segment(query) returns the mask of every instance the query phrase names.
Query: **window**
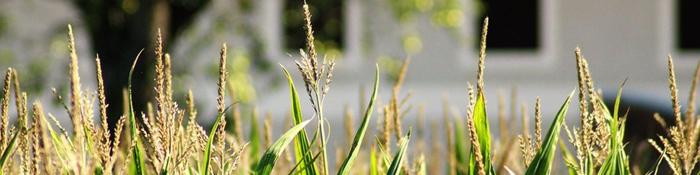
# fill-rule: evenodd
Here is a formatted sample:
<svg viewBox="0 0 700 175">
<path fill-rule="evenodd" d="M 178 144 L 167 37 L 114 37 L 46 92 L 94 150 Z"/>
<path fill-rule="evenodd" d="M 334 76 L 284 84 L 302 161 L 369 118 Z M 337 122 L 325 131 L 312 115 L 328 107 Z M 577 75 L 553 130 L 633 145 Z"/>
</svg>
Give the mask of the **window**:
<svg viewBox="0 0 700 175">
<path fill-rule="evenodd" d="M 677 16 L 676 41 L 676 47 L 680 50 L 695 50 L 700 49 L 700 24 L 697 17 L 700 16 L 700 12 L 695 8 L 700 7 L 700 1 L 694 0 L 679 0 L 676 5 L 677 12 Z"/>
<path fill-rule="evenodd" d="M 477 34 L 474 36 L 480 36 L 481 29 L 484 17 L 489 17 L 489 24 L 487 40 L 487 48 L 499 50 L 533 50 L 537 49 L 541 46 L 539 32 L 540 28 L 539 11 L 540 6 L 538 0 L 524 0 L 508 1 L 486 0 L 479 0 L 480 12 L 476 17 L 475 24 Z M 479 40 L 477 37 L 475 46 L 479 47 Z"/>
<path fill-rule="evenodd" d="M 312 17 L 312 23 L 314 32 L 316 48 L 320 53 L 328 55 L 330 57 L 339 58 L 343 45 L 343 32 L 344 28 L 343 9 L 343 0 L 307 0 Z M 304 1 L 300 0 L 286 0 L 283 13 L 284 35 L 285 39 L 284 44 L 285 51 L 294 53 L 301 49 L 305 48 L 306 42 L 306 29 L 300 26 L 305 26 L 302 6 Z"/>
</svg>

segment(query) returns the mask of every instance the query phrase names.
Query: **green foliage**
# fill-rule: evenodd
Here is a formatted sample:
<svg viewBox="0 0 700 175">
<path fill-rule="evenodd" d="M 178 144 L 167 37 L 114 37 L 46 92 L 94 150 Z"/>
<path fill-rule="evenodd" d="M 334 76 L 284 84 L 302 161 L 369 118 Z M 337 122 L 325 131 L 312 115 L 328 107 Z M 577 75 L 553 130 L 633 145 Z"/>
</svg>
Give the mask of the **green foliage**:
<svg viewBox="0 0 700 175">
<path fill-rule="evenodd" d="M 620 122 L 619 113 L 620 100 L 622 93 L 622 84 L 618 89 L 616 97 L 612 115 L 610 114 L 608 109 L 600 99 L 599 105 L 604 109 L 604 116 L 606 120 L 611 131 L 610 144 L 609 142 L 610 153 L 601 167 L 598 172 L 599 175 L 620 175 L 631 174 L 629 167 L 629 162 L 628 157 L 625 152 L 624 148 L 623 137 L 624 139 L 625 126 L 624 122 Z"/>
<path fill-rule="evenodd" d="M 209 174 L 209 170 L 211 157 L 212 146 L 213 146 L 217 131 L 219 128 L 224 117 L 224 115 L 228 109 L 228 106 L 224 112 L 218 114 L 215 121 L 210 130 L 206 147 L 205 151 L 202 157 L 203 157 L 204 162 L 203 160 L 202 168 L 200 171 L 204 173 L 201 173 L 205 175 Z"/>
<path fill-rule="evenodd" d="M 135 117 L 133 105 L 132 88 L 132 80 L 133 72 L 140 56 L 143 51 L 143 48 L 137 55 L 135 59 L 129 72 L 128 81 L 128 106 L 129 104 L 128 111 L 128 117 L 130 129 L 130 134 L 131 140 L 134 144 L 132 151 L 132 156 L 133 160 L 132 160 L 135 170 L 135 174 L 144 175 L 146 170 L 145 169 L 145 162 L 143 156 L 141 145 L 138 134 L 137 123 Z"/>
<path fill-rule="evenodd" d="M 379 86 L 379 70 L 378 65 L 376 67 L 374 85 L 371 97 L 367 107 L 360 127 L 357 131 L 354 138 L 353 143 L 351 147 L 348 155 L 341 165 L 339 169 L 338 175 L 345 175 L 349 173 L 351 169 L 352 165 L 356 158 L 359 153 L 361 145 L 363 140 L 371 118 L 372 112 L 374 108 L 375 103 Z"/>
<path fill-rule="evenodd" d="M 544 141 L 541 148 L 527 168 L 526 175 L 530 175 L 551 174 L 551 167 L 554 162 L 554 158 L 556 151 L 556 147 L 559 142 L 559 136 L 561 127 L 564 123 L 565 119 L 571 99 L 575 91 L 572 91 L 560 108 L 553 122 L 552 123 Z"/>
<path fill-rule="evenodd" d="M 402 171 L 401 167 L 403 166 L 405 159 L 405 155 L 404 155 L 407 149 L 411 134 L 411 130 L 409 130 L 408 134 L 405 136 L 401 138 L 399 145 L 399 149 L 393 158 L 387 172 L 387 175 L 399 175 Z"/>
<path fill-rule="evenodd" d="M 264 175 L 268 175 L 271 173 L 274 166 L 278 158 L 292 140 L 300 131 L 304 130 L 304 127 L 312 120 L 308 120 L 298 124 L 290 129 L 286 132 L 266 150 L 262 157 L 259 161 L 258 165 L 255 171 L 255 174 Z"/>
<path fill-rule="evenodd" d="M 473 111 L 473 119 L 476 132 L 478 137 L 478 141 L 481 147 L 481 155 L 483 156 L 484 166 L 486 169 L 486 174 L 488 175 L 495 174 L 495 171 L 492 166 L 491 159 L 491 138 L 490 134 L 489 123 L 486 111 L 485 99 L 483 91 L 479 91 L 477 97 L 476 102 Z M 468 171 L 469 175 L 477 174 L 476 165 L 476 158 L 474 154 L 474 148 L 470 148 L 469 165 L 469 169 Z"/>
<path fill-rule="evenodd" d="M 0 174 L 2 174 L 2 171 L 1 171 L 4 166 L 6 161 L 7 161 L 9 156 L 13 153 L 16 147 L 17 143 L 17 139 L 21 132 L 16 132 L 10 141 L 4 149 L 3 149 L 2 153 L 2 157 L 0 157 Z"/>
<path fill-rule="evenodd" d="M 295 156 L 300 163 L 299 164 L 300 174 L 308 174 L 310 175 L 317 174 L 317 169 L 313 162 L 313 158 L 310 150 L 310 146 L 305 129 L 302 129 L 297 135 L 295 139 L 295 143 L 294 148 L 295 152 Z M 287 70 L 283 66 L 282 68 L 284 73 L 286 78 L 287 78 L 290 90 L 291 108 L 293 117 L 293 121 L 295 125 L 302 124 L 303 119 L 299 97 L 295 87 L 291 76 Z"/>
</svg>

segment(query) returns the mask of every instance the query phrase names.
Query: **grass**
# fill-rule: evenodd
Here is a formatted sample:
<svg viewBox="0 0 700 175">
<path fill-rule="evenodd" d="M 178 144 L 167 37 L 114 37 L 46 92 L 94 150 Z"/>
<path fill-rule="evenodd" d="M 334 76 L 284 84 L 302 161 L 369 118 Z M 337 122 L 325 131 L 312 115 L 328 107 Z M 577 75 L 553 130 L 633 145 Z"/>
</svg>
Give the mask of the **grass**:
<svg viewBox="0 0 700 175">
<path fill-rule="evenodd" d="M 306 175 L 387 174 L 457 174 L 480 175 L 505 174 L 599 174 L 603 175 L 632 174 L 631 164 L 638 160 L 629 160 L 625 141 L 626 115 L 620 111 L 621 84 L 612 108 L 603 102 L 600 92 L 594 85 L 587 61 L 578 47 L 574 51 L 578 87 L 564 101 L 544 134 L 542 104 L 537 97 L 534 109 L 534 132 L 529 130 L 529 120 L 524 104 L 522 110 L 522 132 L 516 137 L 511 136 L 507 130 L 512 124 L 505 119 L 505 100 L 499 100 L 499 137 L 492 136 L 487 109 L 484 77 L 486 61 L 486 39 L 488 32 L 488 17 L 483 24 L 475 89 L 468 84 L 466 114 L 453 115 L 450 105 L 445 103 L 444 127 L 440 130 L 436 121 L 431 121 L 431 136 L 425 136 L 425 120 L 419 115 L 415 137 L 413 126 L 403 122 L 412 109 L 410 94 L 401 91 L 411 59 L 405 59 L 393 78 L 389 99 L 380 99 L 380 67 L 377 66 L 369 98 L 362 92 L 361 118 L 359 126 L 355 127 L 353 115 L 348 112 L 345 117 L 345 144 L 329 143 L 332 129 L 326 124 L 332 122 L 324 114 L 324 101 L 333 81 L 335 62 L 331 59 L 320 59 L 315 49 L 309 6 L 303 5 L 308 46 L 301 50 L 296 65 L 311 106 L 303 106 L 292 74 L 285 67 L 281 68 L 289 88 L 289 106 L 279 107 L 290 109 L 288 128 L 282 130 L 283 134 L 273 141 L 271 117 L 264 117 L 263 132 L 259 132 L 257 107 L 250 114 L 242 112 L 237 102 L 227 102 L 227 91 L 231 97 L 235 92 L 228 86 L 227 47 L 224 43 L 220 52 L 217 97 L 217 115 L 213 125 L 206 130 L 196 122 L 198 115 L 192 90 L 187 94 L 185 104 L 181 108 L 173 94 L 170 56 L 163 48 L 159 31 L 155 42 L 155 99 L 150 103 L 147 111 L 134 111 L 132 103 L 131 82 L 133 71 L 143 50 L 138 53 L 129 73 L 129 86 L 123 91 L 127 107 L 121 116 L 108 116 L 106 112 L 108 107 L 99 56 L 95 60 L 98 89 L 94 92 L 83 89 L 78 72 L 78 59 L 72 28 L 68 26 L 70 94 L 67 104 L 58 92 L 55 97 L 65 109 L 73 132 L 69 133 L 52 113 L 44 113 L 40 102 L 28 103 L 26 92 L 22 91 L 16 70 L 11 68 L 6 71 L 0 107 L 0 174 L 203 174 L 302 174 Z M 657 114 L 655 118 L 669 132 L 656 138 L 649 138 L 649 142 L 661 156 L 649 160 L 658 163 L 653 167 L 642 167 L 647 174 L 661 174 L 660 165 L 667 165 L 673 174 L 681 175 L 699 173 L 695 166 L 700 158 L 700 127 L 694 107 L 695 91 L 700 74 L 700 69 L 696 70 L 692 83 L 687 111 L 680 110 L 673 60 L 669 55 L 669 87 L 675 121 L 665 121 Z M 570 101 L 578 97 L 578 124 L 574 125 L 565 123 Z M 17 122 L 10 123 L 10 102 L 14 97 Z M 250 118 L 250 135 L 246 137 L 243 131 L 242 117 Z M 106 125 L 109 118 L 117 118 L 116 128 L 111 129 Z M 336 151 L 337 160 L 329 160 L 328 151 Z M 313 109 L 311 114 L 302 112 L 305 107 Z M 227 128 L 227 118 L 234 122 Z M 515 114 L 515 101 L 510 110 Z M 331 169 L 330 164 L 335 162 L 337 168 Z M 436 138 L 445 134 L 445 141 Z"/>
</svg>

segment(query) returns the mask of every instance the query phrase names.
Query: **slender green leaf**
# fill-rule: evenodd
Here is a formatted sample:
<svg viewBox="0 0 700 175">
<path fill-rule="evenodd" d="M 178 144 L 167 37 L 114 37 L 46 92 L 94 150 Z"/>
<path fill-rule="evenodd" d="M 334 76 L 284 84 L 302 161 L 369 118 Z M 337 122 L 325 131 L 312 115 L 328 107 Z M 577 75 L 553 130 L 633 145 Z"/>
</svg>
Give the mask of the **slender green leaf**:
<svg viewBox="0 0 700 175">
<path fill-rule="evenodd" d="M 618 89 L 613 110 L 613 114 L 611 115 L 607 107 L 603 103 L 602 99 L 597 99 L 599 100 L 599 104 L 604 110 L 604 118 L 608 121 L 609 127 L 611 131 L 610 143 L 609 144 L 610 152 L 608 156 L 601 167 L 598 172 L 599 175 L 610 175 L 631 174 L 629 167 L 629 161 L 624 149 L 624 144 L 623 142 L 625 125 L 619 121 L 619 110 L 620 100 L 622 93 L 622 86 L 624 85 L 624 81 Z"/>
<path fill-rule="evenodd" d="M 18 137 L 22 131 L 21 129 L 20 131 L 16 132 L 10 141 L 7 145 L 3 150 L 2 157 L 0 157 L 0 171 L 2 170 L 6 161 L 7 161 L 11 154 L 13 154 L 14 151 L 18 142 L 16 142 Z"/>
<path fill-rule="evenodd" d="M 338 175 L 345 175 L 350 173 L 351 168 L 355 159 L 360 152 L 360 148 L 370 121 L 375 102 L 377 95 L 379 84 L 379 69 L 377 65 L 376 67 L 374 85 L 372 95 L 369 102 L 364 115 L 361 126 L 356 132 L 350 151 L 348 155 L 341 165 L 339 170 Z"/>
<path fill-rule="evenodd" d="M 276 141 L 267 149 L 259 161 L 255 173 L 261 175 L 269 175 L 272 171 L 277 159 L 286 148 L 288 144 L 292 141 L 299 132 L 303 130 L 306 125 L 311 121 L 309 120 L 300 123 L 290 129 L 286 132 Z"/>
<path fill-rule="evenodd" d="M 302 129 L 297 135 L 295 139 L 294 149 L 295 155 L 297 161 L 304 161 L 298 166 L 302 174 L 313 175 L 318 174 L 317 171 L 316 165 L 313 164 L 313 156 L 310 152 L 310 145 L 307 136 L 306 130 Z M 290 74 L 286 69 L 287 68 L 281 67 L 284 73 L 286 78 L 287 78 L 290 91 L 291 109 L 293 116 L 293 121 L 295 125 L 300 124 L 303 120 L 299 96 L 297 92 L 292 78 Z"/>
<path fill-rule="evenodd" d="M 481 147 L 481 155 L 483 156 L 484 166 L 487 169 L 486 172 L 487 175 L 495 174 L 495 170 L 492 166 L 491 159 L 491 138 L 490 134 L 489 123 L 486 111 L 485 98 L 482 90 L 478 94 L 476 102 L 472 113 L 476 132 L 478 137 L 478 141 Z M 473 175 L 478 173 L 476 169 L 476 159 L 474 155 L 474 149 L 472 148 L 470 149 L 469 164 L 469 175 Z"/>
<path fill-rule="evenodd" d="M 210 132 L 207 143 L 204 155 L 203 156 L 203 161 L 201 173 L 202 171 L 204 175 L 208 175 L 209 167 L 211 159 L 211 152 L 212 146 L 216 136 L 217 131 L 219 128 L 221 124 L 222 120 L 224 120 L 224 115 L 226 111 L 231 107 L 229 106 L 222 112 L 218 114 L 214 123 L 210 130 Z"/>
<path fill-rule="evenodd" d="M 401 166 L 403 166 L 405 160 L 405 156 L 404 155 L 407 149 L 411 134 L 411 131 L 409 130 L 408 134 L 401 139 L 399 146 L 400 147 L 398 151 L 395 155 L 388 169 L 387 174 L 388 175 L 399 175 L 401 171 Z"/>
<path fill-rule="evenodd" d="M 374 147 L 373 146 L 370 150 L 370 155 L 369 153 L 370 159 L 370 163 L 369 174 L 372 175 L 378 175 L 379 173 L 378 166 L 379 164 L 377 160 L 376 148 Z"/>
<path fill-rule="evenodd" d="M 535 156 L 531 163 L 527 168 L 526 175 L 530 175 L 551 174 L 551 167 L 553 163 L 560 132 L 562 124 L 564 123 L 567 112 L 569 107 L 570 101 L 575 91 L 572 91 L 560 108 L 554 120 L 551 125 L 544 141 L 541 148 Z"/>
<path fill-rule="evenodd" d="M 129 72 L 128 81 L 128 93 L 129 113 L 130 135 L 131 139 L 136 144 L 132 150 L 133 158 L 135 160 L 131 161 L 134 163 L 136 174 L 143 175 L 145 174 L 145 163 L 141 149 L 141 145 L 138 134 L 137 123 L 135 117 L 133 105 L 132 88 L 132 80 L 133 72 L 140 56 L 144 49 L 141 49 L 135 58 L 135 59 Z"/>
</svg>

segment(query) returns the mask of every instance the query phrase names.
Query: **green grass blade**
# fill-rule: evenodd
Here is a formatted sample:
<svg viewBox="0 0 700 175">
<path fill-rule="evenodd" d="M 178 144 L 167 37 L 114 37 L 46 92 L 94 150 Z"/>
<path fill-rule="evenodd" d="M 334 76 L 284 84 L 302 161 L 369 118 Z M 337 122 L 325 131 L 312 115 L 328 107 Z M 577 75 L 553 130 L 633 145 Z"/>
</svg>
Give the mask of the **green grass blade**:
<svg viewBox="0 0 700 175">
<path fill-rule="evenodd" d="M 287 146 L 295 137 L 300 131 L 304 130 L 304 127 L 312 120 L 308 120 L 296 125 L 283 134 L 283 135 L 268 148 L 258 162 L 258 165 L 255 171 L 255 174 L 262 175 L 269 175 L 272 171 L 277 159 L 280 155 L 287 147 Z"/>
<path fill-rule="evenodd" d="M 218 114 L 214 123 L 210 130 L 210 132 L 207 143 L 204 155 L 203 156 L 203 160 L 201 172 L 204 172 L 201 174 L 208 175 L 209 167 L 211 159 L 211 151 L 213 143 L 215 139 L 216 133 L 220 125 L 222 120 L 224 120 L 223 117 L 226 112 L 230 107 L 229 105 L 224 111 L 224 112 Z"/>
<path fill-rule="evenodd" d="M 295 139 L 294 149 L 295 155 L 297 161 L 304 161 L 299 164 L 300 174 L 304 174 L 313 175 L 318 174 L 317 169 L 313 163 L 313 154 L 310 154 L 310 146 L 307 135 L 306 130 L 302 129 L 297 135 Z M 301 109 L 300 100 L 292 78 L 290 74 L 286 69 L 287 68 L 282 67 L 282 69 L 288 82 L 290 93 L 291 105 L 291 109 L 293 116 L 293 121 L 295 125 L 300 124 L 303 120 L 302 112 Z"/>
<path fill-rule="evenodd" d="M 613 114 L 610 114 L 608 109 L 600 99 L 600 105 L 604 110 L 604 114 L 611 130 L 610 145 L 610 152 L 608 156 L 601 167 L 598 172 L 599 175 L 610 175 L 627 174 L 631 174 L 629 166 L 629 161 L 624 149 L 624 145 L 623 141 L 624 135 L 624 130 L 625 126 L 624 123 L 620 123 L 618 118 L 619 112 L 620 99 L 622 94 L 622 86 L 624 85 L 624 81 L 618 89 L 615 101 L 613 110 Z"/>
<path fill-rule="evenodd" d="M 341 165 L 339 170 L 338 175 L 345 175 L 349 173 L 355 159 L 360 152 L 360 148 L 370 121 L 375 102 L 377 95 L 379 84 L 379 71 L 378 66 L 376 68 L 374 85 L 372 95 L 369 102 L 364 115 L 361 126 L 356 132 L 353 142 L 352 146 L 348 155 Z"/>
<path fill-rule="evenodd" d="M 60 136 L 59 136 L 45 117 L 40 118 L 42 119 L 42 120 L 45 124 L 46 125 L 49 132 L 49 135 L 54 146 L 53 147 L 56 152 L 56 154 L 60 161 L 62 166 L 61 166 L 64 171 L 67 171 L 66 167 L 68 167 L 67 161 L 69 153 L 67 151 L 73 150 L 72 149 L 71 142 L 66 139 L 65 140 Z"/>
<path fill-rule="evenodd" d="M 401 166 L 405 163 L 402 163 L 406 160 L 404 155 L 407 149 L 411 134 L 411 131 L 409 130 L 408 134 L 401 139 L 399 146 L 399 150 L 395 155 L 388 169 L 387 174 L 388 175 L 399 175 L 401 171 Z"/>
<path fill-rule="evenodd" d="M 491 139 L 490 132 L 489 123 L 486 111 L 485 98 L 483 92 L 478 92 L 477 99 L 473 111 L 473 118 L 476 132 L 478 137 L 478 141 L 481 147 L 481 155 L 483 156 L 484 166 L 486 169 L 486 174 L 488 175 L 495 174 L 495 171 L 492 166 L 491 159 Z M 476 161 L 473 148 L 470 149 L 469 164 L 469 172 L 468 174 L 472 175 L 477 174 L 476 167 Z"/>
<path fill-rule="evenodd" d="M 2 158 L 1 156 L 0 159 L 0 171 L 2 170 L 6 161 L 7 161 L 11 154 L 13 154 L 14 151 L 18 142 L 16 142 L 19 135 L 20 135 L 21 131 L 17 131 L 19 132 L 16 132 L 10 141 L 7 145 L 3 150 Z"/>
<path fill-rule="evenodd" d="M 132 80 L 133 72 L 140 56 L 143 51 L 143 48 L 137 55 L 135 59 L 129 72 L 128 81 L 128 93 L 129 113 L 130 135 L 132 141 L 136 144 L 132 150 L 133 158 L 135 160 L 131 161 L 134 163 L 136 174 L 142 175 L 145 174 L 145 163 L 141 149 L 141 145 L 138 134 L 137 123 L 135 117 L 133 105 L 132 88 Z"/>
<path fill-rule="evenodd" d="M 530 175 L 551 174 L 551 167 L 553 163 L 556 152 L 556 147 L 558 143 L 559 136 L 562 124 L 564 123 L 567 112 L 569 107 L 570 101 L 575 91 L 572 91 L 560 108 L 554 120 L 551 125 L 544 141 L 541 148 L 527 168 L 525 175 Z"/>
<path fill-rule="evenodd" d="M 373 147 L 370 150 L 369 157 L 370 155 L 370 163 L 369 174 L 372 175 L 379 175 L 378 164 L 379 166 L 377 158 L 376 149 L 377 148 Z"/>
</svg>

